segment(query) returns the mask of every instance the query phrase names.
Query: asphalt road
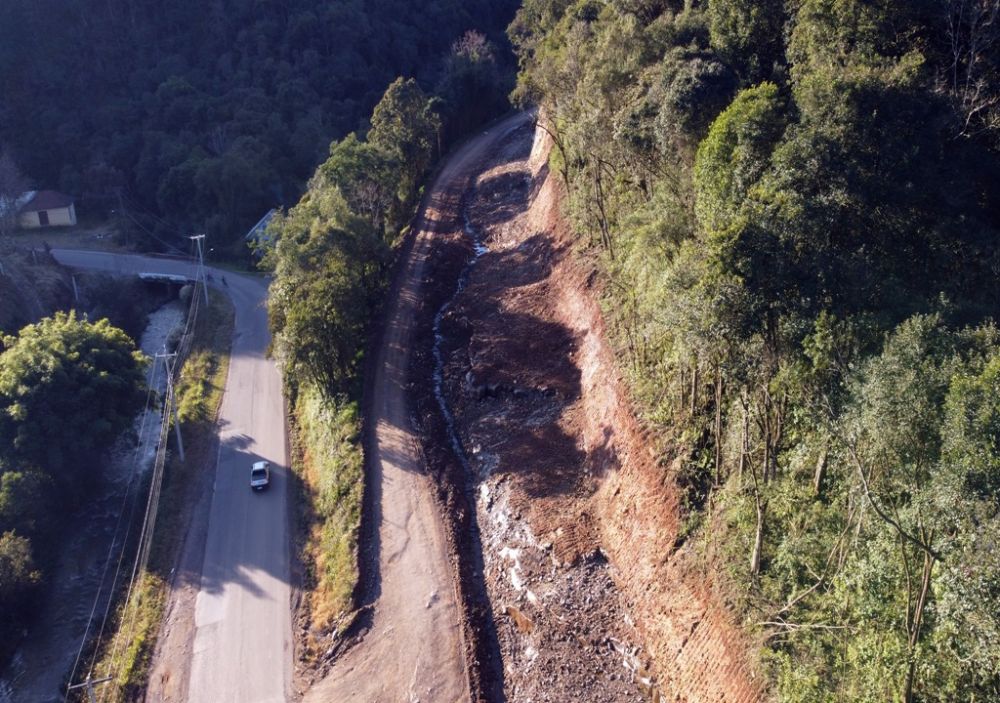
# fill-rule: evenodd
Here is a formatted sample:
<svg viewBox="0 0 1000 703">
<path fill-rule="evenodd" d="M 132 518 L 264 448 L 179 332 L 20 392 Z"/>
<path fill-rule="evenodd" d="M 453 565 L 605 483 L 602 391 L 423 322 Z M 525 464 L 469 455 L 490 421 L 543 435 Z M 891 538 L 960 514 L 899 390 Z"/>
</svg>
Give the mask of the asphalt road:
<svg viewBox="0 0 1000 703">
<path fill-rule="evenodd" d="M 190 645 L 186 650 L 189 661 L 178 664 L 178 671 L 189 672 L 184 699 L 192 703 L 278 703 L 292 698 L 292 656 L 287 483 L 289 479 L 282 384 L 275 364 L 264 357 L 270 339 L 264 303 L 268 292 L 264 280 L 216 270 L 212 272 L 216 287 L 229 295 L 236 312 L 231 362 L 220 417 L 220 445 Z M 66 266 L 125 274 L 146 272 L 194 276 L 192 264 L 175 260 L 84 251 L 52 250 L 55 257 Z M 272 462 L 271 488 L 258 494 L 249 489 L 250 465 L 261 458 Z M 228 285 L 220 286 L 224 274 Z"/>
</svg>

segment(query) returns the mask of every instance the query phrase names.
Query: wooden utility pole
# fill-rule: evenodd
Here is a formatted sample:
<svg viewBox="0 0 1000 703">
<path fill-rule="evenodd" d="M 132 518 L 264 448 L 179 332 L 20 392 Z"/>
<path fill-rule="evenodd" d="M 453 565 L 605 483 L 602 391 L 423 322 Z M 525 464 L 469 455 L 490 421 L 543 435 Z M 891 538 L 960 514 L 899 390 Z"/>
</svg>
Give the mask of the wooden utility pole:
<svg viewBox="0 0 1000 703">
<path fill-rule="evenodd" d="M 67 692 L 82 688 L 86 688 L 89 703 L 97 703 L 97 699 L 95 690 L 95 686 L 109 682 L 113 679 L 110 676 L 94 680 L 88 675 L 87 679 L 83 683 L 72 685 L 67 687 Z"/>
<path fill-rule="evenodd" d="M 180 426 L 179 416 L 173 384 L 173 369 L 170 361 L 178 356 L 175 352 L 170 354 L 157 354 L 155 358 L 164 360 L 166 370 L 167 388 L 168 398 L 172 408 L 167 412 L 172 412 L 174 417 L 174 426 L 179 455 L 182 462 L 185 460 L 185 456 Z"/>
<path fill-rule="evenodd" d="M 197 280 L 202 284 L 205 298 L 205 304 L 209 303 L 204 264 L 204 249 L 203 247 L 206 234 L 199 234 L 188 237 L 195 242 L 197 249 L 198 259 Z"/>
</svg>

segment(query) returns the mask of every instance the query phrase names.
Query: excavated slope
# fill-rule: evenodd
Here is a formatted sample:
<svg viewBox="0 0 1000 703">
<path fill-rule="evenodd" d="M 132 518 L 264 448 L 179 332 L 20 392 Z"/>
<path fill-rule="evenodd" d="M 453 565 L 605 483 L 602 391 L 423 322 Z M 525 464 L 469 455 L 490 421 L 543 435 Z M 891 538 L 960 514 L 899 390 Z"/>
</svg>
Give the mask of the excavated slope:
<svg viewBox="0 0 1000 703">
<path fill-rule="evenodd" d="M 457 431 L 475 497 L 485 579 L 501 654 L 503 686 L 507 701 L 652 700 L 749 703 L 763 699 L 751 658 L 752 644 L 744 638 L 711 574 L 676 546 L 680 523 L 679 494 L 637 421 L 606 336 L 593 267 L 573 251 L 574 238 L 559 216 L 560 182 L 546 167 L 550 146 L 543 134 L 526 129 L 512 135 L 475 179 L 462 202 L 467 247 L 462 251 L 453 238 L 441 241 L 435 270 L 456 272 L 456 250 L 469 260 L 472 241 L 480 250 L 440 317 L 443 391 Z"/>
</svg>

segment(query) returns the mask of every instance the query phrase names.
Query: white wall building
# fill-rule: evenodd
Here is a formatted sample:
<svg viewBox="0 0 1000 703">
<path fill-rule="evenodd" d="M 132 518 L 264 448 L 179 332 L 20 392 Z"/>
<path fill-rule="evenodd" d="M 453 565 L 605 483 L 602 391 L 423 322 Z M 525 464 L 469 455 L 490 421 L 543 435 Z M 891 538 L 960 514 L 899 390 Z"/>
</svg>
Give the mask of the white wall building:
<svg viewBox="0 0 1000 703">
<path fill-rule="evenodd" d="M 71 226 L 77 224 L 74 201 L 72 197 L 55 191 L 44 190 L 42 191 L 32 191 L 24 195 L 30 195 L 21 206 L 18 212 L 18 225 L 25 229 L 53 226 Z"/>
</svg>

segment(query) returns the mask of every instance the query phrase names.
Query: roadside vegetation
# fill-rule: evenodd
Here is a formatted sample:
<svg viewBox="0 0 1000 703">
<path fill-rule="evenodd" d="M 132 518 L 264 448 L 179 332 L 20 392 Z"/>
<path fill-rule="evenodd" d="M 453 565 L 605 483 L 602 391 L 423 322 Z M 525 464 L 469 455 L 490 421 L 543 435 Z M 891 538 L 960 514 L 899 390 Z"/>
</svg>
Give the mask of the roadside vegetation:
<svg viewBox="0 0 1000 703">
<path fill-rule="evenodd" d="M 274 350 L 283 367 L 296 435 L 295 469 L 303 479 L 307 619 L 313 637 L 338 632 L 352 620 L 358 571 L 357 545 L 363 490 L 363 472 L 360 424 L 365 354 L 383 305 L 391 267 L 409 221 L 417 209 L 427 174 L 451 144 L 504 109 L 508 84 L 497 58 L 497 49 L 481 34 L 471 31 L 453 45 L 430 94 L 416 80 L 400 78 L 391 83 L 373 111 L 367 133 L 350 135 L 331 144 L 328 159 L 319 166 L 299 204 L 273 219 L 263 251 L 262 266 L 274 270 L 269 307 Z"/>
<path fill-rule="evenodd" d="M 31 607 L 44 585 L 51 558 L 66 531 L 73 528 L 68 519 L 101 482 L 101 460 L 110 446 L 130 427 L 133 419 L 143 406 L 146 394 L 144 371 L 147 362 L 125 333 L 104 319 L 94 324 L 71 313 L 59 313 L 27 326 L 17 334 L 3 337 L 0 349 L 0 605 L 0 660 L 6 660 L 21 638 L 21 631 L 30 620 Z"/>
<path fill-rule="evenodd" d="M 349 623 L 354 609 L 353 593 L 358 577 L 358 528 L 360 523 L 363 488 L 363 458 L 360 448 L 360 420 L 356 404 L 330 402 L 313 387 L 306 387 L 297 396 L 294 415 L 296 440 L 295 460 L 308 493 L 302 513 L 306 535 L 304 566 L 307 570 L 305 581 L 311 588 L 308 598 L 313 633 L 341 632 Z M 311 636 L 306 644 L 311 647 L 318 644 Z"/>
<path fill-rule="evenodd" d="M 1000 335 L 995 325 L 1000 299 L 1000 4 L 993 0 L 919 2 L 840 0 L 527 0 L 508 31 L 522 63 L 516 98 L 540 105 L 555 146 L 551 164 L 567 186 L 566 210 L 585 252 L 603 273 L 607 317 L 620 350 L 622 369 L 646 423 L 659 439 L 685 504 L 685 538 L 714 570 L 723 567 L 737 611 L 756 643 L 772 695 L 781 702 L 1000 700 L 1000 404 Z"/>
<path fill-rule="evenodd" d="M 124 604 L 125 590 L 116 593 L 119 603 L 106 635 L 94 670 L 103 676 L 107 672 L 114 676 L 103 694 L 114 703 L 137 700 L 144 694 L 152 657 L 168 600 L 172 572 L 176 564 L 191 513 L 206 485 L 203 478 L 206 467 L 214 465 L 217 449 L 217 415 L 222 399 L 228 374 L 234 319 L 233 308 L 224 294 L 210 290 L 210 304 L 200 309 L 189 354 L 182 367 L 177 385 L 177 400 L 185 451 L 185 461 L 179 460 L 173 432 L 169 434 L 168 452 L 156 525 L 152 540 L 147 571 L 138 575 L 131 600 Z"/>
</svg>

